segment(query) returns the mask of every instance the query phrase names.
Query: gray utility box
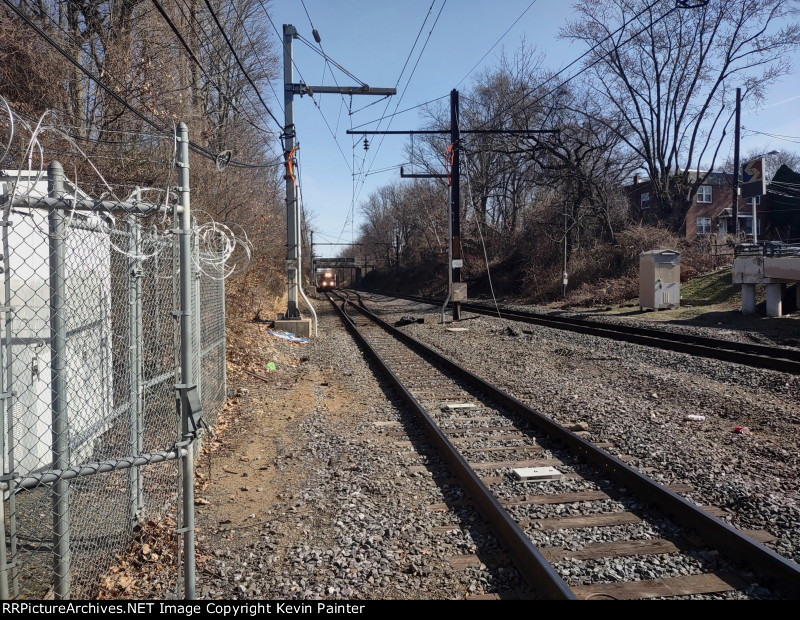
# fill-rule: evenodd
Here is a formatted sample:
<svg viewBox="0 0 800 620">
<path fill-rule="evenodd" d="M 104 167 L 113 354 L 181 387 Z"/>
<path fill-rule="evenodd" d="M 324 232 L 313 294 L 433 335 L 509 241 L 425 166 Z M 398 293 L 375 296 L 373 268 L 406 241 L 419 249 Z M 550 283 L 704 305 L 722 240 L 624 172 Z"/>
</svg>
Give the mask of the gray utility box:
<svg viewBox="0 0 800 620">
<path fill-rule="evenodd" d="M 640 309 L 651 309 L 656 310 L 668 308 L 677 308 L 680 304 L 680 252 L 668 249 L 660 249 L 640 253 L 640 292 L 639 303 Z"/>
</svg>

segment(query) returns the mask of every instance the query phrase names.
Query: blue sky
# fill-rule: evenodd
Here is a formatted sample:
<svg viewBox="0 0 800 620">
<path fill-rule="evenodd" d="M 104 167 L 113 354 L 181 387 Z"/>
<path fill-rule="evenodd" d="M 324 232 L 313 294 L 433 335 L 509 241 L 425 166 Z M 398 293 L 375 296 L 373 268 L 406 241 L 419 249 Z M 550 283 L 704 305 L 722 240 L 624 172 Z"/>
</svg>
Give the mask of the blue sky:
<svg viewBox="0 0 800 620">
<path fill-rule="evenodd" d="M 378 97 L 352 97 L 352 116 L 348 113 L 349 99 L 327 94 L 315 96 L 331 130 L 310 98 L 295 99 L 295 119 L 299 141 L 304 201 L 311 216 L 316 241 L 350 241 L 361 220 L 357 202 L 352 210 L 354 191 L 351 170 L 355 153 L 357 169 L 364 154 L 360 141 L 353 149 L 353 138 L 344 132 L 349 128 L 394 112 L 410 71 L 444 0 L 437 0 L 398 89 L 398 96 L 375 103 Z M 304 0 L 327 54 L 370 86 L 394 87 L 432 0 Z M 404 109 L 448 94 L 530 4 L 531 0 L 447 0 L 398 109 Z M 459 88 L 468 88 L 471 78 L 483 68 L 495 66 L 504 46 L 510 54 L 524 41 L 543 54 L 545 67 L 560 69 L 584 51 L 582 46 L 558 39 L 558 31 L 572 16 L 571 2 L 556 0 L 538 0 Z M 770 90 L 762 110 L 743 109 L 742 126 L 775 135 L 800 136 L 800 74 L 796 71 Z M 379 136 L 371 141 L 366 167 L 375 172 L 404 162 L 404 136 L 387 136 L 378 150 Z M 295 25 L 301 35 L 312 41 L 311 26 L 300 0 L 273 0 L 270 13 L 279 30 L 284 23 Z M 295 62 L 307 84 L 334 84 L 322 58 L 295 40 Z M 800 150 L 800 143 L 744 133 L 742 151 L 783 149 Z M 356 185 L 359 202 L 383 184 L 400 179 L 397 169 L 367 176 L 364 183 Z M 421 124 L 417 109 L 394 117 L 390 129 L 415 129 Z M 340 85 L 354 84 L 351 79 L 338 72 L 336 78 Z M 724 144 L 721 152 L 723 160 L 729 150 Z M 280 119 L 279 105 L 272 106 Z M 385 120 L 380 129 L 388 128 Z M 316 254 L 333 252 L 320 250 Z"/>
</svg>

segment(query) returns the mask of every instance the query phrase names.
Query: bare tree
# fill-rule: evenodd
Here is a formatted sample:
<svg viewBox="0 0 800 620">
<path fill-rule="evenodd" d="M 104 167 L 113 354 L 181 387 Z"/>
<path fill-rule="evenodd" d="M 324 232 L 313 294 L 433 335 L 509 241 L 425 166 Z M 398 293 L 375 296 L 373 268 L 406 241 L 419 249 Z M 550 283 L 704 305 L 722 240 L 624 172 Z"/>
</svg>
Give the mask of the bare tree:
<svg viewBox="0 0 800 620">
<path fill-rule="evenodd" d="M 681 9 L 674 0 L 579 0 L 574 8 L 580 17 L 562 29 L 562 37 L 583 42 L 592 49 L 585 62 L 591 66 L 591 77 L 587 82 L 597 100 L 604 101 L 611 115 L 624 129 L 619 136 L 648 172 L 653 183 L 651 195 L 676 228 L 685 226 L 685 217 L 694 196 L 717 161 L 734 112 L 732 100 L 736 87 L 743 87 L 745 99 L 763 99 L 768 87 L 791 69 L 790 55 L 800 44 L 800 26 L 791 20 L 797 15 L 797 3 L 792 0 L 710 0 L 704 7 Z M 695 173 L 703 166 L 706 173 Z"/>
</svg>

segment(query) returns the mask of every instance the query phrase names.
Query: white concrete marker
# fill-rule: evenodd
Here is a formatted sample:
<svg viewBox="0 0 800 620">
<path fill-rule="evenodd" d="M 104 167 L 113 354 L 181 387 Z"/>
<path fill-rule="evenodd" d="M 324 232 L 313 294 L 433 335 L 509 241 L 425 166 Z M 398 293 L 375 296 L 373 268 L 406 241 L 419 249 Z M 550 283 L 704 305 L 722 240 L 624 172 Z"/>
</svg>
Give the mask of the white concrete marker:
<svg viewBox="0 0 800 620">
<path fill-rule="evenodd" d="M 518 468 L 513 470 L 518 479 L 524 481 L 559 481 L 563 478 L 563 473 L 553 467 L 530 467 L 528 468 Z"/>
</svg>

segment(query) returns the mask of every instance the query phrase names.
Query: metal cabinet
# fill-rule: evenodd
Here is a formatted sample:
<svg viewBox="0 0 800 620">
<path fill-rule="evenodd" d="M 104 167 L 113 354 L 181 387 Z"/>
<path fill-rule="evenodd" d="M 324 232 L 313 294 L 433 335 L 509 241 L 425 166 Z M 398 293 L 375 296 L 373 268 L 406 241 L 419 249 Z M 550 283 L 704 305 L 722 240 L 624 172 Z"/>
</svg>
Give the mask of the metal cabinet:
<svg viewBox="0 0 800 620">
<path fill-rule="evenodd" d="M 655 310 L 680 307 L 680 252 L 669 249 L 659 249 L 640 253 L 640 294 L 639 303 L 640 309 L 651 309 Z"/>
</svg>

